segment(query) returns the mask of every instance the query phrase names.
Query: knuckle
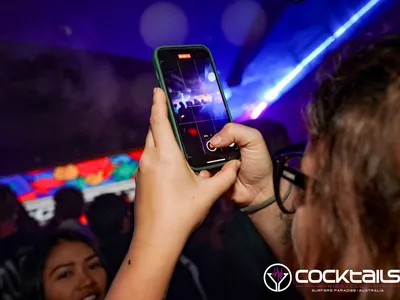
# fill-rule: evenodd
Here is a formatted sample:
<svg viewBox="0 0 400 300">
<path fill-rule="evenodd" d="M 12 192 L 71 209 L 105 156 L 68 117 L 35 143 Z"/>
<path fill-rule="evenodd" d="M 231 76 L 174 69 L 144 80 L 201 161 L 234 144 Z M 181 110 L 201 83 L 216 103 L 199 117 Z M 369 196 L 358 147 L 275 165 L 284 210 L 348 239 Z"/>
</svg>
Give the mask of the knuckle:
<svg viewBox="0 0 400 300">
<path fill-rule="evenodd" d="M 244 135 L 248 137 L 249 140 L 262 140 L 264 139 L 260 131 L 259 130 L 249 126 L 241 125 L 242 129 Z"/>
<path fill-rule="evenodd" d="M 154 115 L 153 113 L 150 117 L 149 121 L 151 126 L 157 125 L 159 122 L 159 117 Z"/>
<path fill-rule="evenodd" d="M 233 123 L 227 123 L 224 127 L 224 128 L 228 133 L 233 131 L 235 126 L 235 124 Z"/>
<path fill-rule="evenodd" d="M 224 126 L 223 131 L 227 136 L 233 137 L 232 136 L 234 135 L 236 126 L 235 125 L 237 124 L 232 123 L 228 123 Z"/>
<path fill-rule="evenodd" d="M 260 131 L 256 129 L 252 128 L 250 128 L 249 135 L 250 135 L 254 138 L 252 139 L 259 140 L 263 140 L 263 137 Z"/>
<path fill-rule="evenodd" d="M 150 157 L 144 153 L 141 158 L 139 162 L 138 167 L 139 172 L 142 172 L 147 170 L 151 167 L 152 163 L 152 161 Z"/>
<path fill-rule="evenodd" d="M 151 126 L 158 126 L 163 125 L 161 126 L 166 126 L 167 122 L 169 125 L 169 121 L 167 117 L 163 115 L 156 113 L 157 114 L 153 114 L 155 113 L 151 114 L 149 121 Z"/>
</svg>

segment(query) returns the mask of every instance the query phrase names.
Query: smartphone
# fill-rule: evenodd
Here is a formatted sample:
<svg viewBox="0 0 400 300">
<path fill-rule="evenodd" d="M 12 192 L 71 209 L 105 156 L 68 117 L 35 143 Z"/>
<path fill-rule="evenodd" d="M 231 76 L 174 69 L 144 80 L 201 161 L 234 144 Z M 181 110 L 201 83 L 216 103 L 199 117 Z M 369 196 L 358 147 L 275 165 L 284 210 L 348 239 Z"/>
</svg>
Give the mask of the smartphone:
<svg viewBox="0 0 400 300">
<path fill-rule="evenodd" d="M 240 151 L 236 144 L 232 144 L 228 147 L 221 149 L 217 149 L 210 143 L 210 139 L 224 127 L 227 123 L 232 122 L 232 118 L 210 50 L 202 45 L 186 45 L 184 46 L 166 46 L 157 48 L 153 54 L 153 63 L 160 86 L 166 94 L 170 121 L 179 145 L 183 152 L 191 168 L 195 171 L 207 170 L 221 167 L 228 161 L 234 159 L 240 159 Z"/>
</svg>

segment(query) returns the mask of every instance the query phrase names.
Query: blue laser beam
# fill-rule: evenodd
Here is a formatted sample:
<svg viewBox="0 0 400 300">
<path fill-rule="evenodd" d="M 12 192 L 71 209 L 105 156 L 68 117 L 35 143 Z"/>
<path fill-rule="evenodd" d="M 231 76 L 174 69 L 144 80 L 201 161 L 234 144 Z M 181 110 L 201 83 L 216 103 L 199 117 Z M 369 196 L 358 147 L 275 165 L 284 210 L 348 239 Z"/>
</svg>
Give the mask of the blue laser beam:
<svg viewBox="0 0 400 300">
<path fill-rule="evenodd" d="M 324 41 L 296 66 L 293 70 L 277 83 L 275 87 L 266 92 L 264 102 L 271 103 L 279 98 L 285 89 L 307 66 L 319 56 L 349 29 L 365 15 L 369 11 L 378 4 L 381 0 L 371 0 L 365 5 L 356 13 L 344 24 L 335 31 L 332 36 L 331 36 Z M 254 109 L 251 115 L 253 119 L 257 118 L 267 106 L 263 101 Z"/>
</svg>

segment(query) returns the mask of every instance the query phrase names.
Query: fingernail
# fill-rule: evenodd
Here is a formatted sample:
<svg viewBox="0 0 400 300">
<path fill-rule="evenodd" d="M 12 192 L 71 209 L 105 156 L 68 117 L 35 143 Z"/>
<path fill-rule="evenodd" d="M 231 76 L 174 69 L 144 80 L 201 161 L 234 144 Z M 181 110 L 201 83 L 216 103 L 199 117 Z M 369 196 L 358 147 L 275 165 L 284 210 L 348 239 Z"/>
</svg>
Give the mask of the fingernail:
<svg viewBox="0 0 400 300">
<path fill-rule="evenodd" d="M 157 93 L 158 88 L 156 86 L 153 90 L 153 95 L 156 95 Z"/>
<path fill-rule="evenodd" d="M 218 135 L 217 135 L 213 137 L 210 141 L 212 145 L 216 146 L 220 144 L 222 140 L 220 136 Z"/>
<path fill-rule="evenodd" d="M 234 170 L 232 171 L 238 172 L 240 168 L 241 164 L 241 162 L 237 160 L 233 161 L 230 161 L 230 164 L 229 169 Z"/>
<path fill-rule="evenodd" d="M 234 167 L 237 171 L 240 167 L 241 165 L 241 162 L 237 160 L 236 159 Z"/>
</svg>

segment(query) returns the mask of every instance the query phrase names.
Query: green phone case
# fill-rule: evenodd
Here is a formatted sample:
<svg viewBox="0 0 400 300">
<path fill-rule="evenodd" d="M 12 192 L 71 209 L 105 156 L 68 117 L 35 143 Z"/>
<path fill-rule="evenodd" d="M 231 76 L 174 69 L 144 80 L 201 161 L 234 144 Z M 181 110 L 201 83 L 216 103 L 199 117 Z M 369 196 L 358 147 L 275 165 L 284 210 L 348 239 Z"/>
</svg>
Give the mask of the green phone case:
<svg viewBox="0 0 400 300">
<path fill-rule="evenodd" d="M 161 88 L 163 89 L 166 96 L 168 98 L 167 90 L 163 78 L 160 64 L 158 60 L 158 52 L 163 49 L 186 49 L 201 48 L 207 51 L 209 54 L 212 66 L 216 70 L 215 64 L 211 53 L 209 49 L 203 45 L 198 44 L 194 45 L 183 45 L 161 46 L 154 50 L 153 55 L 153 63 L 156 73 L 157 79 Z M 186 151 L 180 136 L 174 115 L 173 107 L 169 98 L 167 102 L 168 108 L 168 113 L 171 125 L 175 136 L 180 148 L 187 157 Z M 222 167 L 226 162 L 222 162 L 202 167 L 196 167 L 190 166 L 195 172 L 199 172 L 203 170 L 208 170 Z M 227 112 L 230 122 L 232 122 L 232 118 L 225 96 L 223 92 L 222 86 L 217 72 L 215 72 L 216 80 L 218 84 L 221 91 L 221 95 L 225 104 L 227 108 Z"/>
</svg>

